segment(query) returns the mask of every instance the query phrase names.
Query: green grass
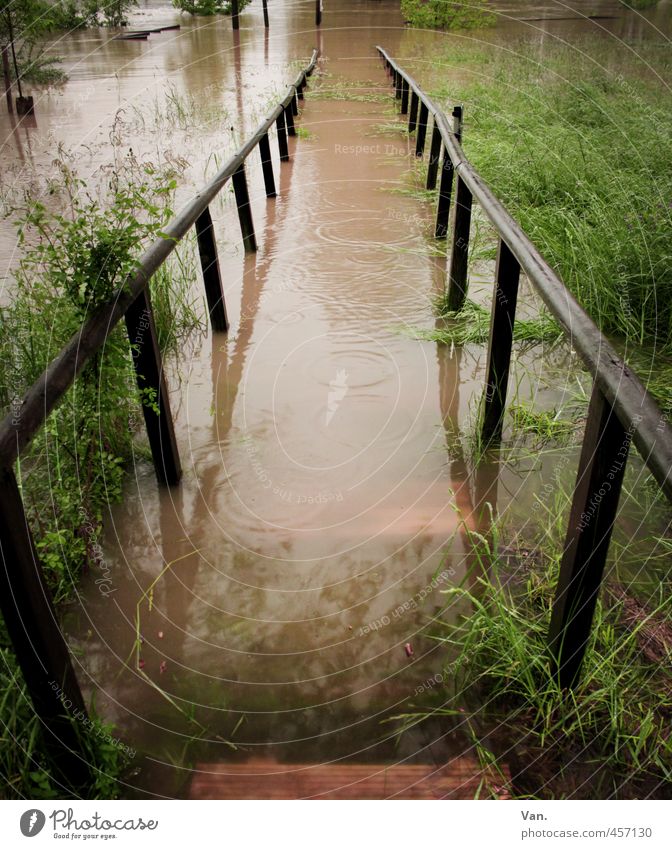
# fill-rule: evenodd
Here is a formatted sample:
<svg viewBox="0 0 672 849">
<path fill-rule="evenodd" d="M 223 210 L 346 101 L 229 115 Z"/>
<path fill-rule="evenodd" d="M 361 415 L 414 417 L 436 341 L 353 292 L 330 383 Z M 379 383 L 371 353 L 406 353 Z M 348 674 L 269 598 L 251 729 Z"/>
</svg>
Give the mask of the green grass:
<svg viewBox="0 0 672 849">
<path fill-rule="evenodd" d="M 466 300 L 461 310 L 455 312 L 446 309 L 445 295 L 435 301 L 435 313 L 446 323 L 442 326 L 433 329 L 405 328 L 405 331 L 415 338 L 427 341 L 435 341 L 445 344 L 463 345 L 472 343 L 477 344 L 488 342 L 490 326 L 490 313 L 486 308 L 469 299 Z M 554 320 L 545 312 L 536 318 L 516 321 L 514 327 L 514 339 L 521 342 L 534 343 L 558 341 L 561 336 L 561 330 Z"/>
<path fill-rule="evenodd" d="M 639 344 L 650 339 L 669 349 L 672 340 L 672 97 L 657 75 L 670 75 L 670 57 L 659 45 L 638 44 L 639 60 L 613 51 L 600 39 L 584 40 L 573 48 L 549 42 L 540 65 L 538 51 L 523 43 L 512 43 L 503 48 L 477 49 L 452 41 L 448 52 L 430 58 L 444 79 L 448 70 L 460 68 L 459 81 L 435 84 L 433 95 L 447 106 L 457 101 L 465 104 L 464 146 L 470 159 L 600 327 L 607 332 Z M 417 76 L 429 86 L 433 75 L 424 56 Z"/>
<path fill-rule="evenodd" d="M 541 543 L 533 537 L 522 538 L 496 521 L 488 538 L 466 527 L 462 531 L 473 564 L 464 585 L 446 590 L 445 624 L 434 633 L 449 659 L 442 678 L 453 683 L 451 692 L 443 691 L 434 710 L 417 709 L 403 716 L 405 726 L 437 714 L 453 714 L 466 709 L 471 732 L 487 761 L 514 764 L 514 790 L 517 796 L 545 798 L 639 798 L 644 795 L 663 796 L 672 777 L 672 739 L 668 731 L 672 707 L 672 679 L 668 670 L 672 654 L 672 621 L 669 597 L 651 609 L 637 601 L 621 586 L 610 584 L 598 603 L 590 643 L 583 666 L 581 681 L 572 694 L 562 691 L 551 673 L 547 644 L 550 614 L 561 554 L 564 512 L 553 509 L 549 524 L 540 523 Z M 461 610 L 466 602 L 471 610 L 455 622 L 454 604 Z M 554 539 L 552 546 L 547 535 L 549 526 Z"/>
<path fill-rule="evenodd" d="M 542 445 L 548 442 L 565 442 L 569 440 L 575 431 L 575 424 L 570 421 L 560 418 L 560 412 L 555 409 L 548 411 L 536 411 L 528 404 L 511 404 L 506 408 L 508 413 L 514 433 L 531 438 L 536 445 Z"/>
<path fill-rule="evenodd" d="M 389 105 L 389 94 L 386 88 L 382 90 L 379 84 L 369 80 L 357 81 L 344 80 L 333 78 L 328 81 L 323 81 L 311 91 L 311 99 L 343 101 L 350 102 L 365 102 L 385 104 Z"/>
</svg>

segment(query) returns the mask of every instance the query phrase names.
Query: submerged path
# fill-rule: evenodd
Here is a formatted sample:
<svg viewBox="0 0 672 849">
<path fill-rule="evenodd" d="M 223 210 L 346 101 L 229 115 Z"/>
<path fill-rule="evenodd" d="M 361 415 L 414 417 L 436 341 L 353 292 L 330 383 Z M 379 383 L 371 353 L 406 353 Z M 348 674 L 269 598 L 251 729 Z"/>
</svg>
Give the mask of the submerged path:
<svg viewBox="0 0 672 849">
<path fill-rule="evenodd" d="M 446 601 L 442 593 L 465 576 L 458 522 L 470 519 L 474 499 L 463 463 L 446 453 L 446 442 L 469 400 L 459 353 L 407 338 L 398 328 L 406 324 L 432 326 L 431 298 L 444 285 L 445 261 L 430 257 L 425 236 L 433 212 L 407 193 L 414 149 L 405 136 L 380 127 L 396 120 L 394 100 L 367 32 L 327 32 L 322 52 L 344 58 L 325 61 L 307 93 L 290 164 L 282 166 L 277 201 L 266 201 L 258 173 L 250 178 L 259 252 L 242 258 L 240 246 L 221 252 L 232 321 L 230 336 L 213 335 L 175 377 L 178 432 L 185 470 L 182 486 L 161 492 L 141 465 L 122 506 L 113 510 L 105 549 L 114 579 L 113 616 L 108 598 L 86 591 L 78 634 L 90 673 L 100 689 L 97 705 L 147 757 L 138 780 L 147 793 L 212 797 L 266 794 L 270 781 L 277 796 L 473 796 L 479 780 L 476 758 L 450 721 L 423 725 L 396 739 L 397 722 L 384 723 L 423 694 L 443 701 L 442 658 L 425 627 Z M 143 639 L 141 670 L 124 665 L 135 640 L 136 616 Z M 223 206 L 217 226 L 230 225 L 230 209 Z"/>
</svg>

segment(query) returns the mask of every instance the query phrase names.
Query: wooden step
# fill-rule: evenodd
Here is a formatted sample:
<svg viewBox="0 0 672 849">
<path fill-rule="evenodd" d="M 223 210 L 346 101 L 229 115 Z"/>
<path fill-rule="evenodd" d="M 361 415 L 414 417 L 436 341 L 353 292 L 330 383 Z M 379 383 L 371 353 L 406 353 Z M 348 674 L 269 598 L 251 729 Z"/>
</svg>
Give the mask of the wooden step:
<svg viewBox="0 0 672 849">
<path fill-rule="evenodd" d="M 254 799 L 337 799 L 341 800 L 420 799 L 473 799 L 478 794 L 479 798 L 509 798 L 509 777 L 506 771 L 501 775 L 489 770 L 483 770 L 474 758 L 460 756 L 441 767 L 423 764 L 400 764 L 396 765 L 340 763 L 326 764 L 281 764 L 273 760 L 253 759 L 243 763 L 198 764 L 192 780 L 189 799 L 247 800 Z"/>
</svg>

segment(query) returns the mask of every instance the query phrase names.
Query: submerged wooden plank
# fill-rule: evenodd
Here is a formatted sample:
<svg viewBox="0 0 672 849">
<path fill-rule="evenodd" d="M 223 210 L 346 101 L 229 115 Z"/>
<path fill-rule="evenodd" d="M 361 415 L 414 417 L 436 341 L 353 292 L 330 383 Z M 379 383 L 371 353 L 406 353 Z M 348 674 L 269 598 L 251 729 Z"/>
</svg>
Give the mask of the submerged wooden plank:
<svg viewBox="0 0 672 849">
<path fill-rule="evenodd" d="M 272 760 L 255 759 L 242 763 L 198 764 L 192 781 L 189 796 L 193 799 L 332 799 L 336 800 L 425 799 L 473 799 L 478 793 L 482 799 L 490 796 L 489 788 L 502 797 L 507 793 L 501 788 L 509 784 L 509 776 L 505 770 L 503 777 L 491 772 L 484 772 L 476 760 L 467 756 L 459 756 L 442 767 L 426 764 L 401 764 L 397 765 L 337 763 L 333 764 L 280 764 Z"/>
</svg>

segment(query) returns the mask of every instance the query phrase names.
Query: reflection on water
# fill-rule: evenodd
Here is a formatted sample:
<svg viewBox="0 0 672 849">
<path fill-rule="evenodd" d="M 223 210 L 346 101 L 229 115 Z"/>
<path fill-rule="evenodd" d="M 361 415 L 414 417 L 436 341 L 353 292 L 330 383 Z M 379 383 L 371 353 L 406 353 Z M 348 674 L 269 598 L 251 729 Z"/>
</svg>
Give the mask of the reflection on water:
<svg viewBox="0 0 672 849">
<path fill-rule="evenodd" d="M 411 340 L 397 329 L 406 324 L 432 327 L 431 296 L 443 285 L 443 265 L 427 255 L 424 237 L 431 213 L 403 192 L 414 156 L 406 141 L 376 136 L 375 125 L 394 120 L 392 99 L 321 99 L 308 93 L 300 125 L 310 134 L 292 146 L 293 158 L 278 174 L 279 199 L 266 201 L 257 162 L 249 170 L 259 253 L 244 257 L 230 198 L 213 208 L 232 329 L 229 335 L 215 335 L 174 365 L 172 381 L 185 479 L 176 489 L 158 490 L 151 469 L 139 460 L 122 504 L 110 508 L 104 548 L 112 584 L 89 575 L 68 625 L 77 649 L 81 679 L 103 715 L 117 723 L 123 738 L 150 756 L 131 783 L 157 794 L 184 793 L 193 762 L 268 756 L 283 762 L 400 760 L 441 761 L 465 743 L 448 725 L 423 727 L 394 742 L 394 726 L 380 721 L 403 710 L 443 663 L 426 628 L 469 565 L 459 526 L 481 527 L 487 503 L 503 509 L 535 487 L 528 469 L 500 467 L 493 459 L 474 470 L 455 435 L 469 418 L 482 384 L 483 354 L 478 345 L 459 351 Z M 396 2 L 329 3 L 322 31 L 314 32 L 307 4 L 273 4 L 270 33 L 264 33 L 260 7 L 246 10 L 239 38 L 232 40 L 228 20 L 180 19 L 183 28 L 140 43 L 113 41 L 104 33 L 81 32 L 58 43 L 72 82 L 37 100 L 37 127 L 14 126 L 3 115 L 5 186 L 32 173 L 45 180 L 54 143 L 85 150 L 91 171 L 105 161 L 109 129 L 119 115 L 135 129 L 134 147 L 160 156 L 167 146 L 191 161 L 185 195 L 203 180 L 215 150 L 220 158 L 253 126 L 290 74 L 290 64 L 319 43 L 324 57 L 312 86 L 372 93 L 361 81 L 385 84 L 372 45 L 382 43 L 400 57 L 445 36 L 403 29 Z M 588 25 L 634 39 L 659 12 L 628 16 L 612 2 L 573 6 L 619 13 L 616 20 L 544 23 L 507 20 L 568 9 L 568 4 L 500 5 L 503 24 L 482 36 L 499 40 L 522 34 L 534 39 Z M 138 12 L 137 22 L 171 23 L 174 10 L 149 4 Z M 540 380 L 546 364 L 537 351 L 529 356 L 530 386 Z M 3 267 L 10 263 L 14 244 L 5 232 Z M 157 98 L 167 90 L 173 111 Z"/>
</svg>

